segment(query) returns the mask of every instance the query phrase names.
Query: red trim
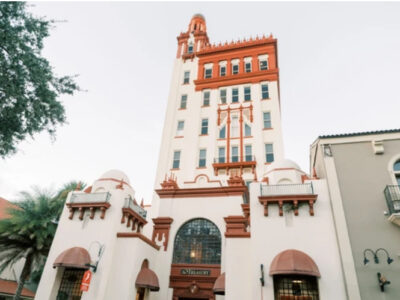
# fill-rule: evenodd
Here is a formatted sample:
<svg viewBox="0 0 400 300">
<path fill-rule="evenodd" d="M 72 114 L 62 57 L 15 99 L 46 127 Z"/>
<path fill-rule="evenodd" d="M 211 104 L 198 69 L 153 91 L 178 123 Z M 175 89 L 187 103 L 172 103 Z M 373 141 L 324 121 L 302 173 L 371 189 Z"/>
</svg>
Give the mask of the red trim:
<svg viewBox="0 0 400 300">
<path fill-rule="evenodd" d="M 248 194 L 248 190 L 246 186 L 225 186 L 223 187 L 197 188 L 177 189 L 168 189 L 170 190 L 156 189 L 155 191 L 159 196 L 161 198 L 179 198 L 202 197 L 215 197 L 238 196 L 243 196 Z"/>
<path fill-rule="evenodd" d="M 173 138 L 184 138 L 184 136 L 176 136 Z"/>
<path fill-rule="evenodd" d="M 220 183 L 218 184 L 222 185 L 220 180 L 210 180 L 208 176 L 209 175 L 203 174 L 198 174 L 194 179 L 193 181 L 186 181 L 183 183 L 187 184 L 191 184 L 196 183 L 198 178 L 202 176 L 206 177 L 208 183 Z"/>
<path fill-rule="evenodd" d="M 160 246 L 159 246 L 155 243 L 142 234 L 141 233 L 133 232 L 123 233 L 125 232 L 121 232 L 117 233 L 117 238 L 138 238 L 140 239 L 155 249 L 158 250 L 160 249 Z"/>
<path fill-rule="evenodd" d="M 130 184 L 121 179 L 120 180 L 113 178 L 101 178 L 96 181 L 112 181 L 116 182 L 120 184 L 124 184 L 130 187 L 131 187 Z"/>
<path fill-rule="evenodd" d="M 160 243 L 164 237 L 164 244 L 163 242 L 164 250 L 166 252 L 168 245 L 170 228 L 173 221 L 173 219 L 169 217 L 157 217 L 159 218 L 154 218 L 152 219 L 154 224 L 153 229 L 152 241 L 155 242 L 157 238 Z"/>
<path fill-rule="evenodd" d="M 295 216 L 299 215 L 298 214 L 298 203 L 308 203 L 309 207 L 309 214 L 314 217 L 314 210 L 313 206 L 317 199 L 318 195 L 314 194 L 301 194 L 297 195 L 281 195 L 263 196 L 259 196 L 259 201 L 264 207 L 264 216 L 268 216 L 268 204 L 279 204 L 279 216 L 283 216 L 283 203 L 289 203 L 293 204 Z"/>
<path fill-rule="evenodd" d="M 251 236 L 250 232 L 247 232 L 248 220 L 246 217 L 242 216 L 229 216 L 224 218 L 224 219 L 226 223 L 226 228 L 225 237 L 230 238 L 250 238 Z"/>
<path fill-rule="evenodd" d="M 103 219 L 105 218 L 105 213 L 107 209 L 112 205 L 108 202 L 104 202 L 100 203 L 96 202 L 94 203 L 66 203 L 66 205 L 69 209 L 70 212 L 69 219 L 72 220 L 75 212 L 77 210 L 80 212 L 79 217 L 80 220 L 83 220 L 83 217 L 86 209 L 90 209 L 90 219 L 93 219 L 95 214 L 96 209 L 100 209 L 101 213 L 100 218 Z"/>
</svg>

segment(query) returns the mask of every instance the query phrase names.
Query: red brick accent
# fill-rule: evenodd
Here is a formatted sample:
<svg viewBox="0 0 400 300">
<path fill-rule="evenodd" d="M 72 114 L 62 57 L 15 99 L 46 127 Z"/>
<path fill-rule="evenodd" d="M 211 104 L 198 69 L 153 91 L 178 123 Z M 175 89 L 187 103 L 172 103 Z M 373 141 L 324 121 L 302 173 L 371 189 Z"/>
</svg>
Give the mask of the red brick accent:
<svg viewBox="0 0 400 300">
<path fill-rule="evenodd" d="M 157 238 L 158 241 L 162 241 L 162 240 L 164 236 L 164 241 L 163 245 L 164 247 L 164 251 L 166 251 L 168 246 L 170 228 L 173 221 L 173 219 L 169 217 L 157 217 L 159 218 L 154 218 L 152 219 L 154 224 L 153 229 L 152 241 L 155 242 Z"/>
</svg>

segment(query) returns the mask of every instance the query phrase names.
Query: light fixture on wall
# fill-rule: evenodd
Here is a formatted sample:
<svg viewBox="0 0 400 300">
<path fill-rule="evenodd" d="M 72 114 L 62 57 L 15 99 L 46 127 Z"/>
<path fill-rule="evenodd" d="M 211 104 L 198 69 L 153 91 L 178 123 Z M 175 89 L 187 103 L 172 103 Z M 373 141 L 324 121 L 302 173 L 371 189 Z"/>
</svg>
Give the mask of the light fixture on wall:
<svg viewBox="0 0 400 300">
<path fill-rule="evenodd" d="M 386 284 L 387 285 L 391 283 L 391 282 L 387 280 L 388 279 L 379 272 L 377 274 L 379 286 L 380 286 L 381 292 L 384 292 L 384 288 Z"/>
<path fill-rule="evenodd" d="M 261 275 L 260 280 L 262 286 L 266 285 L 265 284 L 264 275 L 264 267 L 262 263 L 260 266 Z"/>
<path fill-rule="evenodd" d="M 390 264 L 394 261 L 390 256 L 387 250 L 383 248 L 379 248 L 375 251 L 372 250 L 368 248 L 369 249 L 365 249 L 363 253 L 364 259 L 363 261 L 364 265 L 365 265 L 370 262 L 367 257 L 367 253 L 369 252 L 372 253 L 375 264 L 378 264 L 379 262 L 378 253 L 379 251 L 383 251 L 387 256 L 387 260 L 386 260 L 388 264 Z"/>
<path fill-rule="evenodd" d="M 98 264 L 101 258 L 105 248 L 105 245 L 100 244 L 98 241 L 93 241 L 89 247 L 89 252 L 91 248 L 94 244 L 97 244 L 99 248 L 98 252 L 98 256 L 97 259 L 94 264 L 87 264 L 85 265 L 91 268 L 92 268 L 94 273 L 97 271 Z"/>
</svg>

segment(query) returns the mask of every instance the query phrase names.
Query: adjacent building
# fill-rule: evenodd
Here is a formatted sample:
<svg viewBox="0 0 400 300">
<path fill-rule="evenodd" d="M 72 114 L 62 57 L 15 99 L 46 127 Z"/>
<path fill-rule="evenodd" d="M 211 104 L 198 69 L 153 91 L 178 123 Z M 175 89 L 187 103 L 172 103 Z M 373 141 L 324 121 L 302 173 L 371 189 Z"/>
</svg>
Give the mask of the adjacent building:
<svg viewBox="0 0 400 300">
<path fill-rule="evenodd" d="M 400 130 L 390 130 L 325 136 L 321 136 L 312 144 L 310 157 L 311 169 L 315 169 L 317 176 L 326 180 L 328 184 L 336 227 L 346 285 L 350 299 L 374 300 L 379 299 L 395 300 L 400 298 L 400 266 L 399 262 L 400 246 Z"/>
</svg>

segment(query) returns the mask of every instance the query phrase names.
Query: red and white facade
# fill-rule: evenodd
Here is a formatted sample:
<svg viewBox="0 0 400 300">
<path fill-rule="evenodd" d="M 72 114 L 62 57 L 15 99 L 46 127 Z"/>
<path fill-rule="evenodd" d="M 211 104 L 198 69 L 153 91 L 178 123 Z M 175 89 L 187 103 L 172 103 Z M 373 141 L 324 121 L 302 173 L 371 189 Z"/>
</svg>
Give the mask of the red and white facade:
<svg viewBox="0 0 400 300">
<path fill-rule="evenodd" d="M 279 91 L 279 73 L 277 57 L 277 40 L 271 36 L 215 45 L 210 44 L 203 15 L 194 15 L 186 32 L 179 35 L 163 132 L 152 207 L 142 207 L 134 199 L 134 191 L 125 175 L 119 171 L 107 172 L 84 192 L 72 192 L 67 201 L 36 297 L 41 300 L 55 299 L 62 289 L 68 294 L 63 277 L 67 269 L 92 269 L 96 266 L 88 291 L 83 292 L 81 299 L 156 299 L 163 300 L 208 299 L 250 300 L 257 299 L 347 299 L 326 182 L 303 172 L 294 162 L 284 159 L 281 126 Z"/>
</svg>

